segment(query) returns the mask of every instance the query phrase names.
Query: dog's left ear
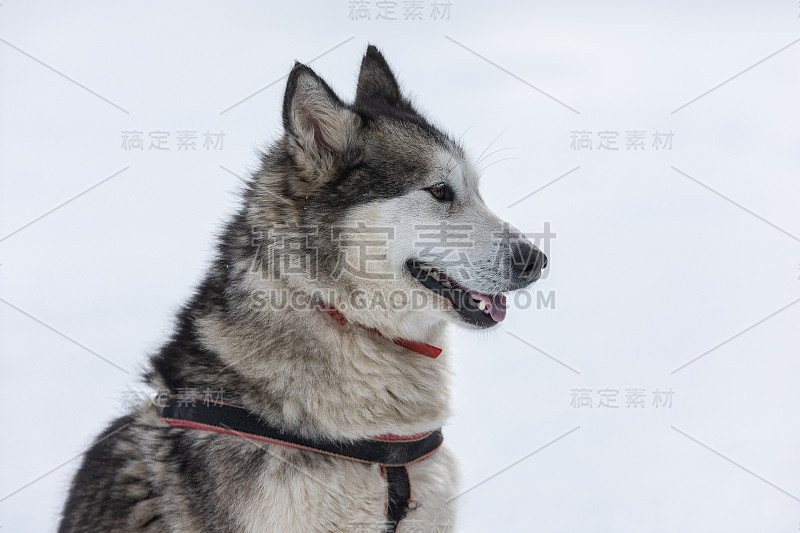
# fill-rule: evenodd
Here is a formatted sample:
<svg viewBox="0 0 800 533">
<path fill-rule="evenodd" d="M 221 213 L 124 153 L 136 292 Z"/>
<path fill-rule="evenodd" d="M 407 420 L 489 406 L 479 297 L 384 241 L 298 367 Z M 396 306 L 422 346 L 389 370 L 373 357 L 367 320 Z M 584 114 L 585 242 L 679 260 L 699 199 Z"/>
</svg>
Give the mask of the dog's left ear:
<svg viewBox="0 0 800 533">
<path fill-rule="evenodd" d="M 393 106 L 409 108 L 410 104 L 402 95 L 399 85 L 391 69 L 380 51 L 373 45 L 369 45 L 361 64 L 357 87 L 355 103 L 357 107 L 371 101 L 376 101 Z"/>
<path fill-rule="evenodd" d="M 330 87 L 310 68 L 298 62 L 291 71 L 287 82 L 283 106 L 283 124 L 285 130 L 297 144 L 302 151 L 308 155 L 317 156 L 313 159 L 324 159 L 326 155 L 346 150 L 351 140 L 355 137 L 359 122 L 358 116 L 347 108 Z"/>
</svg>

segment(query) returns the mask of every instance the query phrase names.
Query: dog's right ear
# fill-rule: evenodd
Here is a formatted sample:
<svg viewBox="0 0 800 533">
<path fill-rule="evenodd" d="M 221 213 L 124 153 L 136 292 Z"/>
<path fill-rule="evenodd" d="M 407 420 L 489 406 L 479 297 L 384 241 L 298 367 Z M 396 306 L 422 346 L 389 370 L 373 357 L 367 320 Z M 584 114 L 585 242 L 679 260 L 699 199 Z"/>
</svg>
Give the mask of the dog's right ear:
<svg viewBox="0 0 800 533">
<path fill-rule="evenodd" d="M 324 160 L 335 152 L 344 152 L 356 134 L 359 121 L 358 116 L 347 108 L 334 92 L 312 69 L 300 63 L 296 62 L 288 78 L 283 105 L 283 127 L 302 151 L 316 161 Z"/>
<path fill-rule="evenodd" d="M 371 100 L 397 107 L 410 107 L 408 101 L 403 97 L 398 83 L 391 69 L 380 51 L 373 45 L 369 45 L 361 64 L 356 93 L 355 106 L 362 105 Z"/>
</svg>

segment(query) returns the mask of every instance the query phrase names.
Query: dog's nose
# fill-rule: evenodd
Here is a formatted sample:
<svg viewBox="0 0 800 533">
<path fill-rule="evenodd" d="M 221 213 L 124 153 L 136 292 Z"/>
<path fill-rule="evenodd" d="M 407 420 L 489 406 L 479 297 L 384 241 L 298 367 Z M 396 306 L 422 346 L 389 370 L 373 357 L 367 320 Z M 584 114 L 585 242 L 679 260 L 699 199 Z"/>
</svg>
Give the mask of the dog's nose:
<svg viewBox="0 0 800 533">
<path fill-rule="evenodd" d="M 548 261 L 546 255 L 540 250 L 531 244 L 520 240 L 514 248 L 512 254 L 512 275 L 521 288 L 537 280 L 541 277 L 542 270 L 547 267 Z"/>
</svg>

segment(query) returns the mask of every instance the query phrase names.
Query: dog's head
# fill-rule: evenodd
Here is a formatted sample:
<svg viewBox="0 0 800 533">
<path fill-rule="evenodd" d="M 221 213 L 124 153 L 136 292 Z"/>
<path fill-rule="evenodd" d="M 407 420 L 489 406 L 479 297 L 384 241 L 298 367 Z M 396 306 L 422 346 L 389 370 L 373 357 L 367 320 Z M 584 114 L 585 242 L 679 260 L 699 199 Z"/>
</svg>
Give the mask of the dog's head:
<svg viewBox="0 0 800 533">
<path fill-rule="evenodd" d="M 489 328 L 504 319 L 506 303 L 504 293 L 525 287 L 538 279 L 548 260 L 528 239 L 489 210 L 479 194 L 477 170 L 458 143 L 424 118 L 402 93 L 394 75 L 381 53 L 370 45 L 362 61 L 354 103 L 346 104 L 310 67 L 297 63 L 288 78 L 283 107 L 284 136 L 264 157 L 264 166 L 250 192 L 251 218 L 255 225 L 269 226 L 275 231 L 295 231 L 295 262 L 272 251 L 261 260 L 269 260 L 271 271 L 296 290 L 332 289 L 327 298 L 352 320 L 381 330 L 385 334 L 410 337 L 446 318 L 478 328 Z M 286 239 L 273 238 L 290 257 L 293 249 Z"/>
</svg>

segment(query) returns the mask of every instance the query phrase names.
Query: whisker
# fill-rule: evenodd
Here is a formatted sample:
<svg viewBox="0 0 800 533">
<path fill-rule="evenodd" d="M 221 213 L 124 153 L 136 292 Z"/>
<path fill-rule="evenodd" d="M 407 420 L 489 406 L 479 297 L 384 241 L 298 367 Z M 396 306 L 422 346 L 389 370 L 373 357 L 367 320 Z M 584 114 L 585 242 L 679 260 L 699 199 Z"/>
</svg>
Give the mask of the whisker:
<svg viewBox="0 0 800 533">
<path fill-rule="evenodd" d="M 481 159 L 477 161 L 476 160 L 476 164 L 480 164 L 480 162 L 487 159 L 491 156 L 502 151 L 511 150 L 515 149 L 513 148 L 515 147 L 507 147 L 496 150 L 495 150 L 487 154 Z"/>
<path fill-rule="evenodd" d="M 477 162 L 478 164 L 481 160 L 483 156 L 500 137 L 507 131 L 508 131 L 508 127 L 506 129 L 502 131 L 495 137 L 478 157 Z"/>
<path fill-rule="evenodd" d="M 461 143 L 461 142 L 466 133 L 473 127 L 471 126 L 470 126 L 466 128 L 459 137 L 457 141 L 457 143 L 460 147 Z"/>
<path fill-rule="evenodd" d="M 511 158 L 505 158 L 494 161 L 481 168 L 479 171 L 480 173 L 484 172 L 487 168 L 497 163 L 510 160 L 516 160 L 521 158 L 513 157 L 509 157 Z"/>
</svg>

